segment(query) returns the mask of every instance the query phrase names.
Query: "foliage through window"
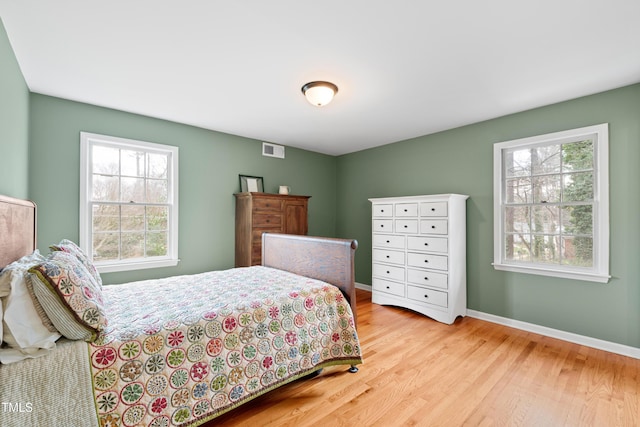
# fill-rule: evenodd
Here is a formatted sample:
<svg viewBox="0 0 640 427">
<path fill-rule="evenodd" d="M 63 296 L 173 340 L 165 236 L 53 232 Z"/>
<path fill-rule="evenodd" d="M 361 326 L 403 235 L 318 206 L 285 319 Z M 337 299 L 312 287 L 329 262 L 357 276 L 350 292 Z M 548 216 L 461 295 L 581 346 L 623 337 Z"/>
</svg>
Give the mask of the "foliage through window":
<svg viewBox="0 0 640 427">
<path fill-rule="evenodd" d="M 94 262 L 102 271 L 117 271 L 171 265 L 177 265 L 177 179 L 178 151 L 177 147 L 86 133 L 81 133 L 82 164 L 81 203 L 81 246 L 91 255 Z"/>
<path fill-rule="evenodd" d="M 607 124 L 500 143 L 494 145 L 494 188 L 495 242 L 494 266 L 499 269 L 598 281 L 608 281 L 608 130 Z"/>
</svg>

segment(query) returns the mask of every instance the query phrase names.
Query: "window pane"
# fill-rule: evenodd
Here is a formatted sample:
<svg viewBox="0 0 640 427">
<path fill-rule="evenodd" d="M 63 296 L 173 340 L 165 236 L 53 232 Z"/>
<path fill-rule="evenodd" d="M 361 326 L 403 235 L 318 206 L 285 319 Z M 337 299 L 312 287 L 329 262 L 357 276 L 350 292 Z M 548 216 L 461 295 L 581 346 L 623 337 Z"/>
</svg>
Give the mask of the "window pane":
<svg viewBox="0 0 640 427">
<path fill-rule="evenodd" d="M 562 209 L 562 217 L 563 233 L 565 234 L 578 235 L 593 235 L 593 207 L 590 205 L 580 205 L 578 206 L 567 206 Z"/>
<path fill-rule="evenodd" d="M 168 238 L 166 232 L 151 232 L 153 233 L 148 233 L 147 250 L 146 256 L 167 256 L 167 242 Z"/>
<path fill-rule="evenodd" d="M 146 201 L 144 200 L 145 190 L 145 182 L 144 178 L 127 178 L 123 177 L 121 180 L 121 201 L 126 202 L 136 202 L 140 203 Z"/>
<path fill-rule="evenodd" d="M 119 233 L 94 233 L 93 238 L 93 257 L 94 261 L 98 261 L 115 260 L 119 259 Z"/>
<path fill-rule="evenodd" d="M 115 231 L 119 231 L 120 227 L 120 207 L 118 206 L 97 204 L 93 206 L 92 223 L 93 231 L 96 232 Z"/>
<path fill-rule="evenodd" d="M 547 146 L 537 147 L 532 150 L 532 159 L 531 161 L 534 175 L 538 174 L 559 173 L 561 169 L 561 164 L 560 145 L 551 145 Z"/>
<path fill-rule="evenodd" d="M 533 233 L 555 234 L 559 232 L 560 218 L 559 214 L 561 210 L 556 206 L 533 206 L 532 222 L 531 220 Z"/>
<path fill-rule="evenodd" d="M 593 163 L 594 157 L 593 153 L 594 147 L 592 140 L 586 140 L 584 141 L 576 142 L 562 145 L 562 151 L 564 171 L 581 170 L 589 170 L 593 169 Z"/>
<path fill-rule="evenodd" d="M 507 177 L 528 176 L 531 174 L 531 150 L 527 148 L 528 149 L 512 150 L 506 150 L 504 160 L 505 158 L 505 172 Z"/>
<path fill-rule="evenodd" d="M 144 249 L 145 239 L 144 232 L 124 232 L 121 234 L 122 244 L 122 255 L 121 259 L 142 258 L 144 255 Z"/>
<path fill-rule="evenodd" d="M 125 206 L 127 205 L 121 207 L 122 219 L 122 224 L 121 229 L 126 232 L 133 231 L 144 231 L 145 221 L 145 207 L 136 205 L 132 206 Z"/>
<path fill-rule="evenodd" d="M 147 177 L 152 178 L 167 179 L 168 164 L 169 160 L 167 155 L 162 154 L 148 153 L 148 166 Z"/>
<path fill-rule="evenodd" d="M 562 254 L 563 264 L 567 265 L 583 267 L 593 267 L 593 239 L 590 237 L 565 237 L 563 240 L 563 252 Z"/>
<path fill-rule="evenodd" d="M 96 174 L 115 175 L 119 175 L 119 149 L 97 145 L 94 145 L 92 152 L 92 172 Z"/>
<path fill-rule="evenodd" d="M 131 150 L 127 150 L 123 149 L 121 152 L 121 175 L 127 176 L 140 177 L 144 177 L 145 173 L 145 154 L 143 151 Z"/>
<path fill-rule="evenodd" d="M 117 176 L 113 176 L 93 175 L 92 196 L 92 200 L 97 201 L 119 201 L 119 180 Z"/>
<path fill-rule="evenodd" d="M 529 214 L 530 208 L 525 206 L 526 207 L 505 207 L 505 231 L 508 233 L 516 232 L 521 233 L 530 233 Z"/>
<path fill-rule="evenodd" d="M 147 231 L 166 231 L 168 228 L 168 208 L 164 207 L 147 207 Z"/>
<path fill-rule="evenodd" d="M 531 179 L 528 177 L 524 178 L 506 179 L 506 197 L 507 203 L 530 203 L 532 199 L 531 198 L 532 191 L 531 184 Z"/>
<path fill-rule="evenodd" d="M 506 234 L 505 245 L 506 251 L 505 256 L 507 260 L 522 261 L 531 261 L 530 244 L 530 235 L 526 234 L 521 235 L 519 234 Z"/>
<path fill-rule="evenodd" d="M 532 247 L 533 261 L 540 263 L 551 263 L 558 264 L 560 259 L 560 252 L 558 246 L 560 238 L 559 236 L 547 235 L 534 235 L 532 242 Z"/>
<path fill-rule="evenodd" d="M 168 182 L 165 180 L 151 179 L 147 179 L 146 198 L 147 203 L 166 203 L 168 199 Z"/>
<path fill-rule="evenodd" d="M 561 191 L 561 182 L 560 175 L 553 175 L 549 176 L 533 177 L 533 203 L 555 203 L 560 201 Z"/>
<path fill-rule="evenodd" d="M 582 173 L 574 173 L 565 175 L 564 180 L 564 190 L 563 199 L 565 202 L 576 201 L 593 201 L 593 172 L 584 172 Z"/>
</svg>

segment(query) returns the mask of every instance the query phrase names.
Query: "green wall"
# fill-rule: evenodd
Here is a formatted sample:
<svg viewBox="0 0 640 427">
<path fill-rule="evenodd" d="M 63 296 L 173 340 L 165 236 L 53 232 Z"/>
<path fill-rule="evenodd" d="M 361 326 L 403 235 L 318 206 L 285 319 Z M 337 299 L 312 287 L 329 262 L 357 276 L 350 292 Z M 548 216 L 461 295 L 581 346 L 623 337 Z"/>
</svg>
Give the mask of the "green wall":
<svg viewBox="0 0 640 427">
<path fill-rule="evenodd" d="M 461 193 L 471 196 L 467 203 L 467 232 L 468 308 L 474 310 L 640 348 L 640 189 L 640 88 L 639 84 L 455 129 L 338 157 L 337 172 L 338 191 L 337 208 L 337 233 L 359 239 L 356 261 L 356 281 L 371 284 L 371 208 L 367 198 L 444 193 Z M 492 268 L 493 244 L 493 143 L 586 126 L 609 122 L 610 152 L 610 272 L 613 277 L 608 284 L 602 284 L 498 271 Z"/>
<path fill-rule="evenodd" d="M 82 131 L 179 146 L 179 256 L 182 260 L 177 267 L 104 274 L 105 283 L 115 283 L 234 267 L 234 250 L 235 192 L 239 191 L 239 174 L 264 177 L 265 191 L 275 193 L 279 185 L 291 185 L 293 194 L 312 195 L 309 204 L 309 234 L 331 236 L 335 235 L 335 215 L 336 161 L 334 157 L 287 147 L 285 159 L 262 157 L 262 142 L 171 122 L 32 93 L 30 101 L 30 146 L 31 150 L 29 195 L 38 205 L 38 240 L 41 251 L 47 252 L 47 246 L 64 238 L 79 241 L 79 198 L 80 132 Z"/>
<path fill-rule="evenodd" d="M 1 164 L 0 171 L 0 194 L 21 198 L 28 198 L 28 165 L 29 143 L 28 126 L 29 90 L 26 84 L 7 36 L 3 23 L 0 18 L 0 160 Z"/>
</svg>

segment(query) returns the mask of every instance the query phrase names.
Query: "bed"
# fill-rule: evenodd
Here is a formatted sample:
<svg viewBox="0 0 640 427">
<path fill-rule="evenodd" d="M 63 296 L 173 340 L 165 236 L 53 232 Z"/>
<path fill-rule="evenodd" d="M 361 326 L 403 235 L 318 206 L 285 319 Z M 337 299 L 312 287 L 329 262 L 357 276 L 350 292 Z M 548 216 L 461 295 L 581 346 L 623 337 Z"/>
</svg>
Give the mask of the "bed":
<svg viewBox="0 0 640 427">
<path fill-rule="evenodd" d="M 263 234 L 263 265 L 118 285 L 102 286 L 96 274 L 74 250 L 79 248 L 59 243 L 49 255 L 39 254 L 39 263 L 29 268 L 32 299 L 41 303 L 39 316 L 44 310 L 62 337 L 42 356 L 0 365 L 0 426 L 76 425 L 81 426 L 195 426 L 202 425 L 256 397 L 329 366 L 345 365 L 354 373 L 363 360 L 355 325 L 354 253 L 358 243 L 352 240 L 273 234 Z M 0 196 L 0 269 L 36 253 L 36 206 L 31 202 Z M 69 284 L 82 283 L 83 300 L 80 304 Z M 64 316 L 51 309 L 63 305 Z"/>
</svg>

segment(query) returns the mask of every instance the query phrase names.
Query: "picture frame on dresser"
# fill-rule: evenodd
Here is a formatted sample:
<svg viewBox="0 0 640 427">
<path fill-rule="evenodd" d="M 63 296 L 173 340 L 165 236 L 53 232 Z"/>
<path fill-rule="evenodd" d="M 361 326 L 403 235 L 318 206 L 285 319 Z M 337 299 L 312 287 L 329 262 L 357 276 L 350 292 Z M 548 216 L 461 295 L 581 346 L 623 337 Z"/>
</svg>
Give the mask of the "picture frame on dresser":
<svg viewBox="0 0 640 427">
<path fill-rule="evenodd" d="M 240 185 L 240 192 L 264 192 L 264 186 L 263 177 L 244 175 L 239 175 Z"/>
</svg>

